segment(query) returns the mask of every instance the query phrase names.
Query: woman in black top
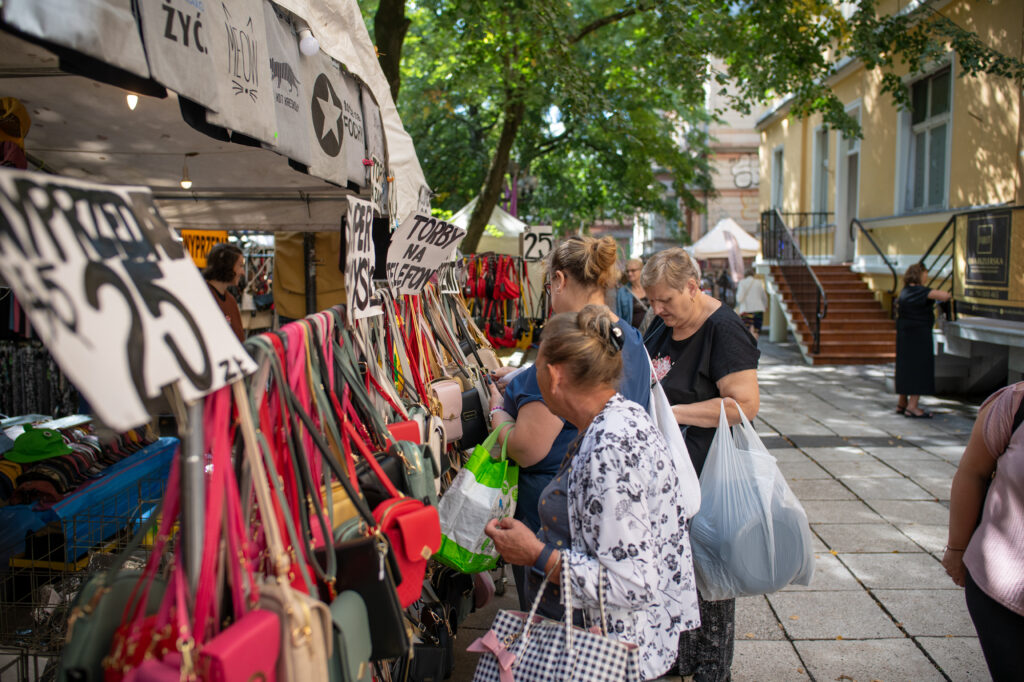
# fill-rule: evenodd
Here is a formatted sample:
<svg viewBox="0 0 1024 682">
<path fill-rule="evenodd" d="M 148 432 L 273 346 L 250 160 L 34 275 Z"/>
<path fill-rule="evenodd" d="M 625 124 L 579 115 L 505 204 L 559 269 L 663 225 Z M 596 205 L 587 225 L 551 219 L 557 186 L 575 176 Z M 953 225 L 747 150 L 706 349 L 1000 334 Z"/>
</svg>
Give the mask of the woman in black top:
<svg viewBox="0 0 1024 682">
<path fill-rule="evenodd" d="M 920 395 L 934 394 L 934 361 L 932 331 L 934 324 L 934 305 L 936 301 L 944 302 L 951 298 L 948 292 L 927 287 L 922 284 L 927 278 L 927 272 L 921 263 L 909 266 L 904 276 L 904 286 L 897 300 L 898 311 L 895 374 L 895 390 L 899 394 L 897 412 L 911 418 L 931 418 L 931 413 L 920 408 L 918 404 Z"/>
<path fill-rule="evenodd" d="M 759 355 L 756 343 L 738 315 L 726 305 L 702 292 L 699 272 L 688 254 L 680 247 L 656 253 L 645 266 L 641 280 L 654 313 L 658 316 L 645 337 L 645 344 L 651 356 L 655 373 L 665 391 L 684 436 L 690 457 L 699 476 L 717 427 L 723 398 L 733 398 L 725 404 L 729 424 L 740 423 L 737 402 L 747 417 L 752 420 L 759 410 L 759 392 L 756 373 Z M 680 638 L 679 674 L 709 681 L 729 679 L 733 652 L 735 599 L 709 602 L 699 599 L 702 626 L 696 630 L 684 632 Z"/>
</svg>

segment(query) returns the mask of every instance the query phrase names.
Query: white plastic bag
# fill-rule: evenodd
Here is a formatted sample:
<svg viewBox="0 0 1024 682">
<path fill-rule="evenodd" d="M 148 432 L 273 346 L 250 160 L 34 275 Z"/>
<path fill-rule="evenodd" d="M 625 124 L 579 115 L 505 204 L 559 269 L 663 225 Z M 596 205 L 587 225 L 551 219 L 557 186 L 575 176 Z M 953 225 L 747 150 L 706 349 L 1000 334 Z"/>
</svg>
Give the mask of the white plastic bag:
<svg viewBox="0 0 1024 682">
<path fill-rule="evenodd" d="M 723 399 L 718 427 L 700 478 L 703 505 L 691 524 L 691 539 L 698 590 L 703 598 L 711 601 L 774 592 L 790 584 L 808 585 L 813 577 L 812 541 L 806 514 L 752 426 L 740 409 L 742 423 L 729 430 Z"/>
<path fill-rule="evenodd" d="M 684 509 L 685 518 L 691 519 L 696 515 L 701 505 L 701 486 L 689 455 L 684 438 L 664 390 L 654 373 L 652 363 L 651 368 L 651 393 L 648 405 L 648 414 L 665 439 L 676 467 Z"/>
</svg>

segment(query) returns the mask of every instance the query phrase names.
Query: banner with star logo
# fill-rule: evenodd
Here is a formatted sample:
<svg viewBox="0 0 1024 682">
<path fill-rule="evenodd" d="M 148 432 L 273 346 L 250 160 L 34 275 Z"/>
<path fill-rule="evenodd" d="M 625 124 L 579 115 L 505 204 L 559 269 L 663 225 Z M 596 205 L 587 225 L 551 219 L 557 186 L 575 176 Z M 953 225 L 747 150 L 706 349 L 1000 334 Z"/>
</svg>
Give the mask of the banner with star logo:
<svg viewBox="0 0 1024 682">
<path fill-rule="evenodd" d="M 307 97 L 310 126 L 310 162 L 308 166 L 309 173 L 343 187 L 347 186 L 348 175 L 346 161 L 342 151 L 345 139 L 344 126 L 344 112 L 341 94 L 345 87 L 342 74 L 337 62 L 322 53 L 302 60 L 303 69 L 300 76 L 307 84 L 304 88 Z"/>
</svg>

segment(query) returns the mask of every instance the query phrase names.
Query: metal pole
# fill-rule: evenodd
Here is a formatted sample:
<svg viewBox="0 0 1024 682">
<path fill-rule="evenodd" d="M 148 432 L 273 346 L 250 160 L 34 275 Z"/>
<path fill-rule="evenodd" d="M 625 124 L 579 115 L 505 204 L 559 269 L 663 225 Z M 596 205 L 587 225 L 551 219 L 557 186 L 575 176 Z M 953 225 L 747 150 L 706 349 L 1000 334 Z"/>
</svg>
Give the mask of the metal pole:
<svg viewBox="0 0 1024 682">
<path fill-rule="evenodd" d="M 305 281 L 304 289 L 305 295 L 306 315 L 311 315 L 318 312 L 317 305 L 317 297 L 315 271 L 316 271 L 315 254 L 315 237 L 312 233 L 306 232 L 303 235 L 303 250 Z"/>
<path fill-rule="evenodd" d="M 181 503 L 181 536 L 183 558 L 188 584 L 192 594 L 196 592 L 202 558 L 203 534 L 205 511 L 205 497 L 203 427 L 203 401 L 199 401 L 187 406 L 187 423 L 179 426 L 183 441 L 181 450 L 183 459 L 181 465 L 180 495 Z"/>
</svg>

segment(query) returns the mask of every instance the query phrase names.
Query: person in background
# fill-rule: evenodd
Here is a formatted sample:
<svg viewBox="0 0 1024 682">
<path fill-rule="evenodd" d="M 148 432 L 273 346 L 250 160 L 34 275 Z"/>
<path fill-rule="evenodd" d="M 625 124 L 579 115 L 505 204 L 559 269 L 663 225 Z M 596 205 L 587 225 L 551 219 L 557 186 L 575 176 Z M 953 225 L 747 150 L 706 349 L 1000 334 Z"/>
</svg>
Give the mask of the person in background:
<svg viewBox="0 0 1024 682">
<path fill-rule="evenodd" d="M 1024 419 L 1024 382 L 1018 382 L 996 392 L 983 403 L 952 483 L 949 508 L 949 526 L 942 564 L 956 585 L 964 587 L 967 606 L 992 678 L 996 682 L 1021 680 L 1022 646 L 1024 642 L 1024 488 L 1024 430 L 1019 426 Z"/>
<path fill-rule="evenodd" d="M 757 377 L 759 354 L 756 342 L 732 309 L 703 292 L 699 283 L 699 272 L 688 254 L 680 247 L 656 253 L 643 268 L 642 283 L 658 319 L 652 325 L 644 340 L 653 362 L 655 375 L 662 385 L 682 430 L 695 471 L 700 476 L 716 431 L 723 399 L 732 398 L 737 402 L 725 401 L 729 425 L 740 423 L 737 403 L 751 421 L 759 411 L 759 391 Z M 728 680 L 733 656 L 735 599 L 708 602 L 699 598 L 701 628 L 681 633 L 679 644 L 679 674 L 704 682 Z"/>
<path fill-rule="evenodd" d="M 700 624 L 689 536 L 676 468 L 663 437 L 643 407 L 617 393 L 623 366 L 624 334 L 609 310 L 603 305 L 586 305 L 581 311 L 556 314 L 546 325 L 536 364 L 538 384 L 548 410 L 572 424 L 579 434 L 560 463 L 560 468 L 541 494 L 541 530 L 536 533 L 521 522 L 508 519 L 489 522 L 486 531 L 504 560 L 514 565 L 530 568 L 530 597 L 531 603 L 547 577 L 552 583 L 544 591 L 538 611 L 549 618 L 562 619 L 559 589 L 572 589 L 573 602 L 601 622 L 609 637 L 638 645 L 644 681 L 664 676 L 676 659 L 679 633 Z M 598 581 L 604 586 L 605 613 L 599 612 Z M 562 562 L 571 573 L 571 583 L 562 580 Z M 498 423 L 510 421 L 509 415 L 499 414 Z"/>
<path fill-rule="evenodd" d="M 534 532 L 541 528 L 538 505 L 541 492 L 556 474 L 569 447 L 578 435 L 577 427 L 551 412 L 545 403 L 538 384 L 536 365 L 516 375 L 508 384 L 502 397 L 491 382 L 491 429 L 506 421 L 514 421 L 517 427 L 506 431 L 501 440 L 508 442 L 507 454 L 521 466 L 518 483 L 519 493 L 515 516 Z M 619 275 L 616 265 L 617 245 L 613 238 L 570 237 L 561 241 L 550 254 L 547 269 L 547 286 L 553 313 L 578 312 L 589 303 L 605 306 L 605 292 L 614 287 Z M 641 335 L 624 320 L 608 311 L 615 325 L 623 334 L 623 360 L 625 368 L 619 390 L 625 398 L 646 408 L 650 397 L 649 366 Z M 525 569 L 513 565 L 513 572 L 522 609 L 528 608 Z M 495 375 L 501 377 L 512 369 L 501 368 Z"/>
<path fill-rule="evenodd" d="M 234 296 L 228 291 L 228 287 L 237 287 L 245 269 L 243 253 L 237 246 L 225 242 L 214 245 L 207 256 L 207 265 L 202 274 L 221 310 L 240 342 L 244 342 L 245 336 L 238 303 Z"/>
<path fill-rule="evenodd" d="M 899 396 L 896 412 L 910 418 L 931 418 L 933 414 L 919 407 L 919 396 L 934 394 L 934 357 L 932 331 L 935 322 L 934 305 L 936 301 L 943 302 L 950 300 L 951 296 L 948 292 L 924 286 L 928 274 L 924 266 L 917 262 L 909 267 L 904 276 L 904 286 L 899 295 L 897 302 L 898 309 L 895 372 L 895 389 Z"/>
<path fill-rule="evenodd" d="M 753 336 L 757 341 L 763 324 L 763 318 L 767 305 L 767 296 L 763 285 L 755 276 L 755 272 L 753 266 L 748 266 L 744 272 L 744 277 L 740 282 L 737 288 L 736 298 L 737 304 L 736 311 L 741 317 Z"/>
</svg>

